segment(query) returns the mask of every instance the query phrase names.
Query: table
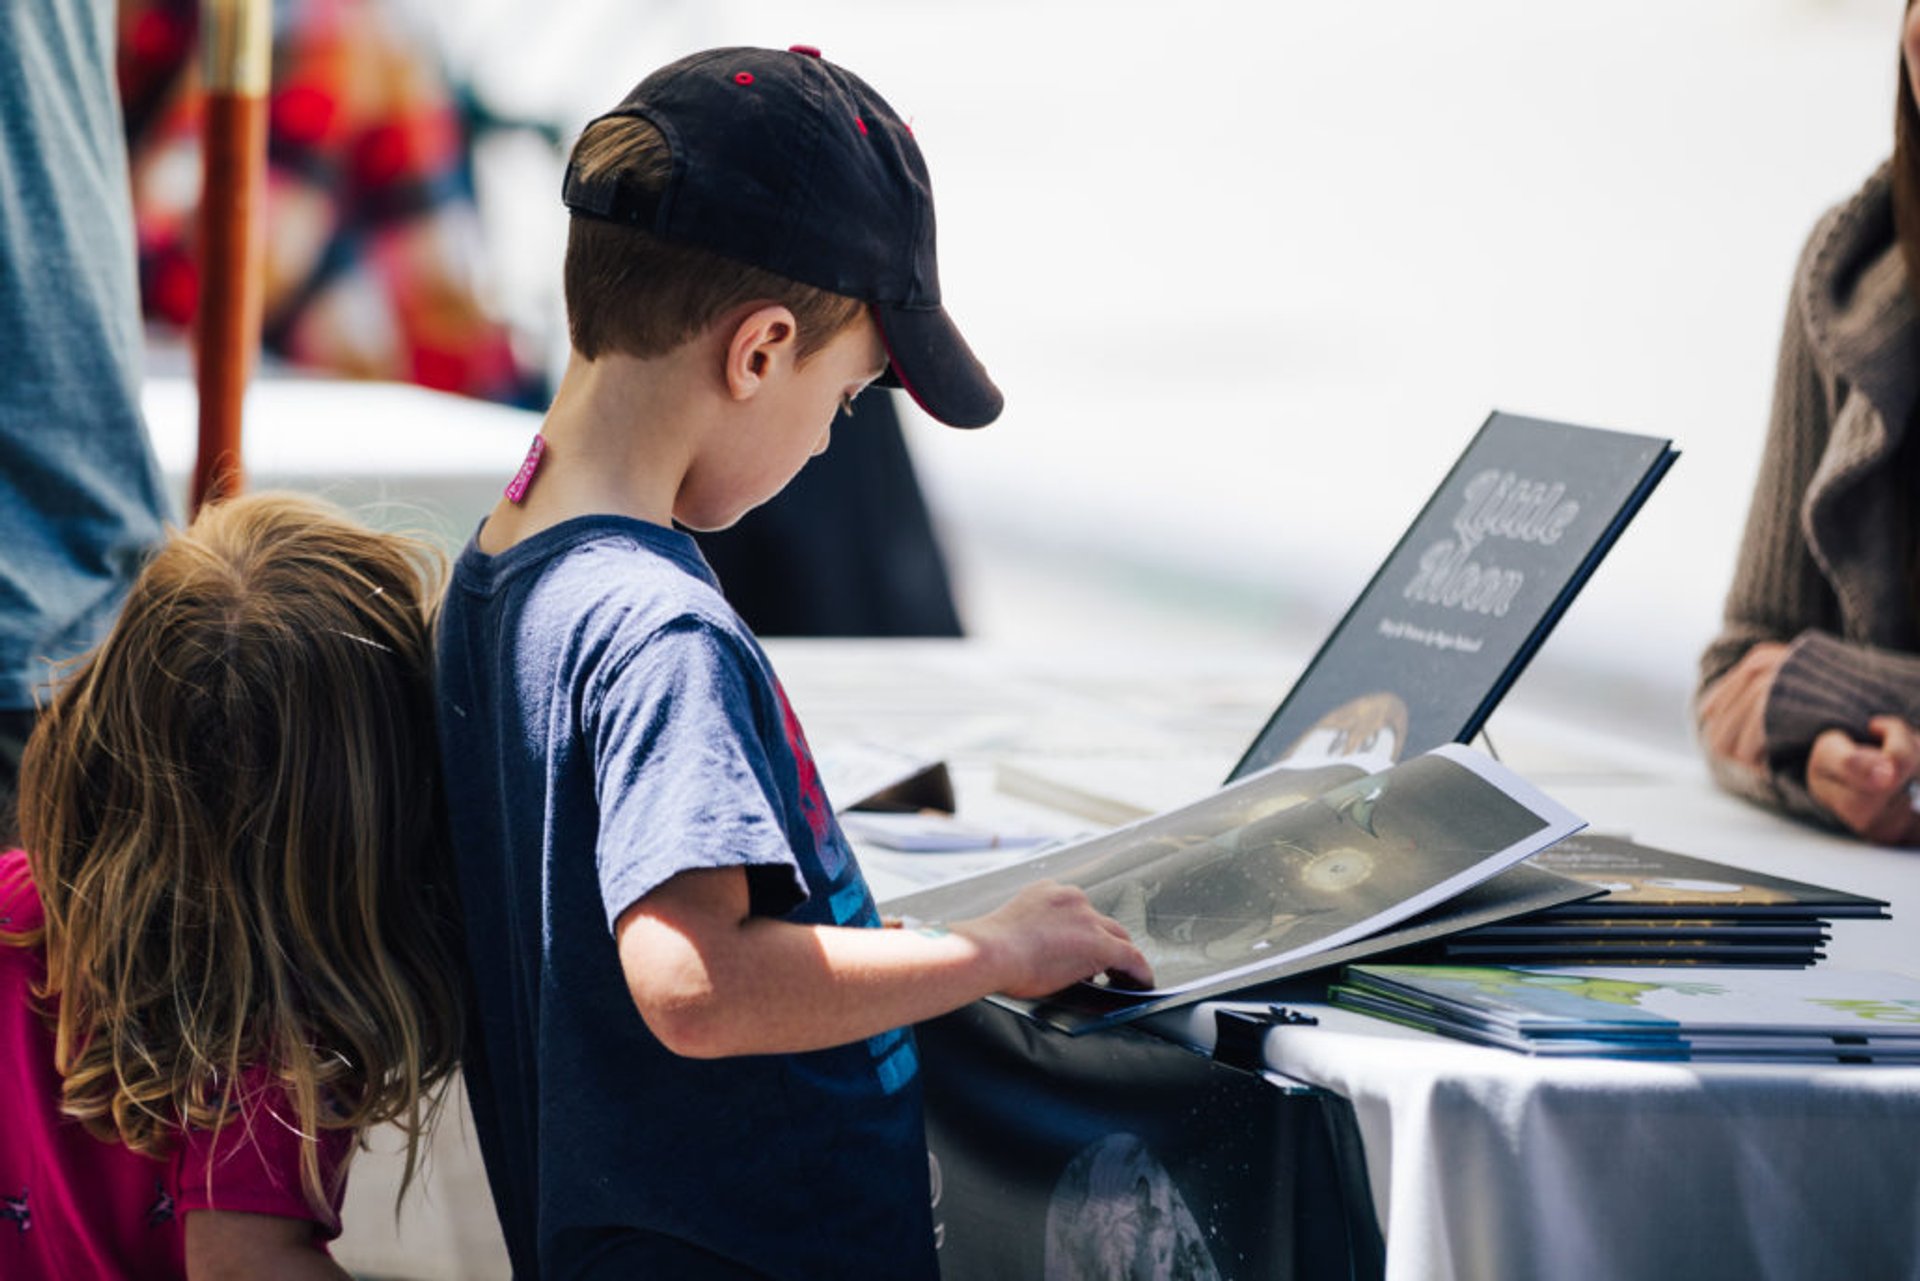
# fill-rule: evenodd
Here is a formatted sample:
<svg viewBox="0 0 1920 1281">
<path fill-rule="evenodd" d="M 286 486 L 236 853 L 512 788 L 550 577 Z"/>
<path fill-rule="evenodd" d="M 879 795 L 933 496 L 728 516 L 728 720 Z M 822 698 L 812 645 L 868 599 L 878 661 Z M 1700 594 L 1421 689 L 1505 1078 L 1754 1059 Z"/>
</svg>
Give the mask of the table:
<svg viewBox="0 0 1920 1281">
<path fill-rule="evenodd" d="M 1268 1030 L 1259 1044 L 1265 1069 L 1348 1101 L 1391 1281 L 1496 1281 L 1501 1278 L 1842 1278 L 1851 1281 L 1920 1276 L 1920 1069 L 1552 1062 L 1457 1043 L 1322 1007 L 1319 1026 Z M 1297 672 L 1300 655 L 1256 651 L 1079 655 L 1003 651 L 967 642 L 820 642 L 768 646 L 818 753 L 850 741 L 888 744 L 950 761 L 963 813 L 991 824 L 1071 833 L 1088 822 L 1010 795 L 997 785 L 999 763 L 1019 759 L 1126 781 L 1148 804 L 1172 803 L 1217 784 Z M 1920 972 L 1920 947 L 1908 921 L 1920 910 L 1920 854 L 1867 848 L 1782 819 L 1716 792 L 1693 755 L 1591 730 L 1565 709 L 1529 707 L 1524 683 L 1491 722 L 1501 758 L 1604 831 L 1892 901 L 1894 921 L 1836 921 L 1828 964 Z M 426 1194 L 408 1198 L 402 1241 L 391 1225 L 396 1159 L 380 1151 L 356 1165 L 341 1257 L 359 1270 L 393 1275 L 482 1277 L 506 1275 L 470 1127 L 454 1114 L 436 1132 Z M 902 855 L 866 848 L 860 857 L 880 898 L 1004 859 L 1006 855 Z M 1163 1041 L 1210 1049 L 1218 1002 L 1152 1019 L 1148 1029 Z M 1297 1204 L 1323 1170 L 1282 1170 Z"/>
<path fill-rule="evenodd" d="M 1388 1281 L 1484 1281 L 1491 1278 L 1920 1278 L 1920 1069 L 1537 1060 L 1451 1041 L 1329 1007 L 1314 1007 L 1320 1024 L 1268 1030 L 1260 1046 L 1266 1068 L 1351 1100 L 1376 1215 L 1385 1236 Z M 1827 965 L 1920 972 L 1920 947 L 1906 919 L 1920 908 L 1920 853 L 1875 849 L 1786 820 L 1717 791 L 1696 756 L 1582 728 L 1576 721 L 1516 707 L 1497 713 L 1491 728 L 1504 760 L 1604 832 L 1884 898 L 1894 904 L 1894 921 L 1836 921 Z M 871 654 L 857 665 L 876 699 L 896 680 L 921 685 L 930 668 L 947 672 L 932 688 L 963 689 L 978 706 L 1026 706 L 1035 734 L 1058 759 L 1071 757 L 1072 694 L 1086 694 L 1101 723 L 1085 736 L 1106 753 L 1146 750 L 1156 731 L 1118 705 L 1097 690 L 1134 690 L 1133 710 L 1178 707 L 1187 723 L 1166 733 L 1171 745 L 1158 802 L 1218 779 L 1222 746 L 1285 686 L 1258 687 L 1259 663 L 1138 672 L 1058 667 L 1049 680 L 1044 659 L 997 667 L 981 653 L 894 652 L 889 678 Z M 815 648 L 776 655 L 811 726 L 808 695 L 835 690 L 840 657 Z M 1212 1002 L 1147 1021 L 1159 1036 L 1211 1050 L 1217 1011 L 1236 1003 Z M 883 899 L 903 860 L 868 850 L 862 856 Z M 857 697 L 820 719 L 828 732 L 853 732 L 865 724 Z M 962 789 L 961 804 L 1004 816 L 1008 799 Z M 1033 747 L 1009 721 L 987 749 Z M 897 732 L 916 712 L 891 702 Z M 945 730 L 955 746 L 965 737 L 958 722 Z"/>
<path fill-rule="evenodd" d="M 1540 1061 L 1411 1031 L 1342 1010 L 1316 1008 L 1319 1027 L 1277 1028 L 1265 1036 L 1264 1059 L 1274 1069 L 1350 1098 L 1362 1135 L 1375 1207 L 1387 1239 L 1389 1281 L 1507 1277 L 1886 1278 L 1920 1276 L 1920 1069 Z M 1618 763 L 1614 770 L 1581 773 L 1564 762 L 1528 769 L 1529 738 L 1551 727 L 1529 725 L 1507 760 L 1600 828 L 1627 831 L 1642 841 L 1883 897 L 1894 904 L 1894 921 L 1836 921 L 1827 965 L 1920 972 L 1920 948 L 1905 918 L 1920 907 L 1920 854 L 1871 848 L 1776 817 L 1716 791 L 1698 761 L 1588 740 L 1582 750 L 1608 749 Z M 1195 1009 L 1163 1017 L 1156 1030 L 1199 1046 L 1212 1044 L 1212 1011 Z"/>
</svg>

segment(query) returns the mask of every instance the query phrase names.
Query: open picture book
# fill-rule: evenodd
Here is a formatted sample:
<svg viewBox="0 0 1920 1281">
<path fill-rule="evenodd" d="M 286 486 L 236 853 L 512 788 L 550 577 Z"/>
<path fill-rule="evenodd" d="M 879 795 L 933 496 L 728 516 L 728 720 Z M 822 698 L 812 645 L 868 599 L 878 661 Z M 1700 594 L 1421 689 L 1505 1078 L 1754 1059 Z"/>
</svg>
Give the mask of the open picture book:
<svg viewBox="0 0 1920 1281">
<path fill-rule="evenodd" d="M 1472 749 L 1450 744 L 1376 772 L 1343 763 L 1308 769 L 1272 767 L 1181 807 L 968 878 L 888 900 L 884 913 L 925 923 L 967 919 L 995 909 L 1028 883 L 1046 878 L 1083 887 L 1096 907 L 1126 926 L 1154 969 L 1155 987 L 1139 992 L 1092 981 L 1042 1003 L 992 999 L 1074 1033 L 1262 982 L 1437 908 L 1583 826 L 1583 821 L 1514 773 Z M 1593 892 L 1552 883 L 1544 899 L 1506 908 L 1504 914 Z M 1531 882 L 1560 880 L 1536 871 Z"/>
</svg>

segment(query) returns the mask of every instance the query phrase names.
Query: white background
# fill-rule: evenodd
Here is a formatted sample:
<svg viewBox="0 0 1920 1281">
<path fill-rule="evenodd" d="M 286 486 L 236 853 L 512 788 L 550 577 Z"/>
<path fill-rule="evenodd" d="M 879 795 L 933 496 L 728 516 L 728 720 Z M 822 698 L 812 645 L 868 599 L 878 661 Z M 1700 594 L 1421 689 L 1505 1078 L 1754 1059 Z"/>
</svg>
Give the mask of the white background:
<svg viewBox="0 0 1920 1281">
<path fill-rule="evenodd" d="M 456 10 L 418 0 L 460 69 L 496 107 L 577 128 L 659 62 L 710 43 L 814 44 L 870 81 L 913 123 L 935 176 L 946 301 L 1009 396 L 1002 422 L 979 434 L 911 422 L 909 434 L 948 537 L 975 632 L 1054 645 L 1119 633 L 1146 645 L 1206 637 L 1273 644 L 1302 659 L 1350 601 L 1490 408 L 1673 437 L 1684 456 L 1561 626 L 1522 690 L 1604 691 L 1603 714 L 1628 714 L 1677 737 L 1697 652 L 1714 629 L 1758 457 L 1787 282 L 1804 235 L 1822 209 L 1851 193 L 1891 147 L 1899 0 L 1382 0 L 1361 4 L 999 0 L 547 4 L 472 0 Z M 503 254 L 496 285 L 522 314 L 552 308 L 563 226 L 552 179 L 523 143 L 498 146 L 483 169 L 485 210 Z"/>
</svg>

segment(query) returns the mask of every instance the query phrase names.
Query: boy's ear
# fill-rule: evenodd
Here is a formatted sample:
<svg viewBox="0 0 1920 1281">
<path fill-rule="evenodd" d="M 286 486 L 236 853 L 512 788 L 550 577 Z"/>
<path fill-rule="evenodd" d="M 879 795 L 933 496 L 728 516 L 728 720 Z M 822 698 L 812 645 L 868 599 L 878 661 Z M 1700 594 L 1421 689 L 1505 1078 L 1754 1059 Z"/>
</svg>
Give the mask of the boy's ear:
<svg viewBox="0 0 1920 1281">
<path fill-rule="evenodd" d="M 790 309 L 780 304 L 769 304 L 757 308 L 739 321 L 734 328 L 725 353 L 725 376 L 729 394 L 736 400 L 746 400 L 756 394 L 769 375 L 784 362 L 791 363 L 797 346 L 797 321 Z"/>
</svg>

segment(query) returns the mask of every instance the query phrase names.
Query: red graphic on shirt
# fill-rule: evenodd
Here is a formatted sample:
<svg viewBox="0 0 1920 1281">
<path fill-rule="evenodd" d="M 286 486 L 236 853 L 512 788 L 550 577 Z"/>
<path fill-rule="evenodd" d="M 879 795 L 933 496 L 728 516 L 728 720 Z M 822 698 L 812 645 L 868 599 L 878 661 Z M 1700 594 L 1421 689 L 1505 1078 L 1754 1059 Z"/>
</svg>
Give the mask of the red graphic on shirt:
<svg viewBox="0 0 1920 1281">
<path fill-rule="evenodd" d="M 819 777 L 818 771 L 803 730 L 782 686 L 776 680 L 775 689 L 781 707 L 786 738 L 795 761 L 798 779 L 798 792 L 803 813 L 816 841 L 816 848 L 824 850 L 831 841 L 831 814 Z"/>
</svg>

